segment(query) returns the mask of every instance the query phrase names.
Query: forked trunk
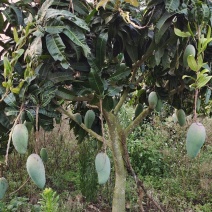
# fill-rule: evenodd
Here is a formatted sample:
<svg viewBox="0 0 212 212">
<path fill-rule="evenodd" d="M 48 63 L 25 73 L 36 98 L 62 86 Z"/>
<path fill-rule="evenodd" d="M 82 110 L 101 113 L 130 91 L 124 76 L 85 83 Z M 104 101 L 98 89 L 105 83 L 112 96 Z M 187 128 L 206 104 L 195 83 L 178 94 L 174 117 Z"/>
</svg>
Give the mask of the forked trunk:
<svg viewBox="0 0 212 212">
<path fill-rule="evenodd" d="M 124 212 L 125 210 L 125 199 L 126 179 L 126 170 L 123 158 L 123 149 L 122 145 L 123 133 L 119 123 L 118 123 L 116 118 L 113 114 L 109 113 L 105 117 L 107 120 L 112 148 L 112 151 L 115 169 L 115 184 L 113 198 L 112 208 L 112 212 Z"/>
</svg>

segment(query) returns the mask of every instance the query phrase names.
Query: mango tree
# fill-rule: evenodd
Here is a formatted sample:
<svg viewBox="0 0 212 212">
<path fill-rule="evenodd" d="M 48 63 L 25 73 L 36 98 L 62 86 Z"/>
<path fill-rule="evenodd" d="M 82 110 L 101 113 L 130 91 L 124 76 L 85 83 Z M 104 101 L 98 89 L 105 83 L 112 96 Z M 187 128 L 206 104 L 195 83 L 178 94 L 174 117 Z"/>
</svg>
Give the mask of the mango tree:
<svg viewBox="0 0 212 212">
<path fill-rule="evenodd" d="M 15 148 L 15 143 L 11 143 L 16 124 L 34 125 L 36 140 L 35 152 L 32 156 L 37 157 L 41 148 L 39 140 L 39 130 L 41 126 L 46 131 L 54 129 L 54 121 L 59 122 L 64 113 L 70 120 L 70 127 L 81 144 L 87 135 L 92 136 L 102 143 L 102 148 L 96 159 L 96 166 L 100 183 L 105 183 L 110 173 L 110 160 L 107 155 L 107 150 L 110 149 L 112 153 L 115 171 L 115 183 L 112 208 L 113 212 L 125 211 L 125 191 L 127 174 L 131 174 L 134 178 L 137 185 L 141 210 L 143 210 L 142 199 L 144 193 L 151 198 L 134 171 L 129 159 L 127 144 L 127 139 L 129 135 L 146 117 L 151 116 L 155 109 L 160 110 L 161 103 L 165 102 L 184 112 L 177 113 L 179 119 L 183 126 L 185 114 L 194 114 L 194 122 L 196 122 L 198 98 L 204 100 L 206 105 L 210 102 L 211 94 L 211 25 L 212 21 L 210 1 L 168 0 L 148 1 L 127 0 L 123 1 L 102 0 L 95 3 L 89 3 L 84 0 L 61 1 L 57 0 L 42 0 L 37 3 L 33 3 L 29 0 L 10 3 L 6 0 L 2 0 L 0 4 L 1 9 L 0 18 L 0 33 L 6 35 L 7 39 L 0 41 L 2 49 L 0 55 L 2 59 L 0 63 L 0 148 L 1 154 L 6 156 L 4 164 L 8 165 L 8 155 Z M 135 104 L 140 106 L 130 124 L 125 128 L 120 121 L 119 113 L 125 102 L 132 96 L 136 96 Z M 44 187 L 45 179 L 40 183 L 38 182 L 40 188 Z M 159 205 L 154 202 L 158 209 L 162 211 Z M 37 164 L 43 170 L 41 163 Z M 32 177 L 35 183 L 36 179 Z"/>
</svg>

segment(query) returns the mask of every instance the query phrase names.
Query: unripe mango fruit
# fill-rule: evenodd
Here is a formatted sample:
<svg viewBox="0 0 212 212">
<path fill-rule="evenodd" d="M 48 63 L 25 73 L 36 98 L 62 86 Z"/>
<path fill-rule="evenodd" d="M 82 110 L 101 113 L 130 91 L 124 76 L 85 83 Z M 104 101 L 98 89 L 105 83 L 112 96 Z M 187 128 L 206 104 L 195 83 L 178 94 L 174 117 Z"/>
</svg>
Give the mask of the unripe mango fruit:
<svg viewBox="0 0 212 212">
<path fill-rule="evenodd" d="M 85 127 L 86 126 L 89 130 L 91 128 L 93 123 L 95 119 L 95 114 L 93 110 L 88 110 L 85 115 L 84 120 Z"/>
<path fill-rule="evenodd" d="M 46 181 L 45 173 L 45 169 L 43 163 L 43 162 L 39 155 L 33 153 L 28 157 L 26 165 L 27 171 L 29 175 L 32 180 L 38 187 L 42 189 L 45 185 Z"/>
<path fill-rule="evenodd" d="M 186 115 L 183 109 L 178 109 L 180 110 L 177 110 L 176 114 L 178 122 L 180 126 L 184 126 L 186 123 Z"/>
<path fill-rule="evenodd" d="M 194 123 L 192 123 L 188 130 L 186 140 L 186 145 L 187 155 L 191 158 L 192 158 L 196 157 L 205 141 L 206 135 L 205 127 L 200 123 L 198 122 Z"/>
<path fill-rule="evenodd" d="M 151 109 L 155 109 L 156 106 L 158 101 L 157 93 L 153 91 L 149 94 L 148 98 L 149 108 Z"/>
<path fill-rule="evenodd" d="M 140 103 L 138 103 L 135 110 L 135 118 L 137 118 L 137 117 L 143 110 L 143 105 Z"/>
<path fill-rule="evenodd" d="M 98 153 L 95 159 L 95 165 L 98 176 L 98 182 L 99 184 L 103 184 L 106 183 L 109 178 L 110 174 L 111 165 L 110 164 L 110 160 L 106 153 Z"/>
<path fill-rule="evenodd" d="M 8 184 L 7 180 L 3 177 L 1 177 L 0 180 L 0 199 L 3 199 L 4 196 L 6 191 L 8 188 Z"/>
<path fill-rule="evenodd" d="M 28 131 L 27 127 L 23 124 L 17 124 L 14 128 L 12 134 L 12 141 L 14 146 L 18 153 L 23 154 L 25 154 L 27 150 L 28 142 Z"/>
<path fill-rule="evenodd" d="M 48 159 L 48 154 L 46 148 L 42 148 L 40 151 L 40 156 L 43 162 L 46 163 Z"/>
<path fill-rule="evenodd" d="M 196 51 L 193 45 L 189 44 L 189 46 L 188 44 L 184 52 L 183 57 L 183 64 L 186 68 L 188 65 L 188 64 L 187 60 L 189 55 L 193 55 L 195 58 L 196 52 Z"/>
</svg>

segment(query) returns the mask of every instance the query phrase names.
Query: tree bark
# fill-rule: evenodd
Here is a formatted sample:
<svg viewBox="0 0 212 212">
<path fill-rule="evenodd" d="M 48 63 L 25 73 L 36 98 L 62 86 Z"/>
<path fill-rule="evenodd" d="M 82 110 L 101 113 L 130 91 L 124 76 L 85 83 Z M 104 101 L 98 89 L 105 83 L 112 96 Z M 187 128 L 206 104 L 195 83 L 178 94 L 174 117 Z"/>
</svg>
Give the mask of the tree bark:
<svg viewBox="0 0 212 212">
<path fill-rule="evenodd" d="M 105 113 L 104 115 L 108 125 L 110 139 L 111 141 L 111 148 L 113 156 L 115 171 L 115 184 L 113 197 L 112 212 L 124 212 L 125 210 L 125 200 L 126 180 L 126 170 L 124 161 L 123 156 L 123 152 L 122 139 L 126 139 L 125 138 L 125 136 L 123 137 L 124 133 L 120 125 L 117 120 L 116 116 L 115 116 L 111 113 Z"/>
</svg>

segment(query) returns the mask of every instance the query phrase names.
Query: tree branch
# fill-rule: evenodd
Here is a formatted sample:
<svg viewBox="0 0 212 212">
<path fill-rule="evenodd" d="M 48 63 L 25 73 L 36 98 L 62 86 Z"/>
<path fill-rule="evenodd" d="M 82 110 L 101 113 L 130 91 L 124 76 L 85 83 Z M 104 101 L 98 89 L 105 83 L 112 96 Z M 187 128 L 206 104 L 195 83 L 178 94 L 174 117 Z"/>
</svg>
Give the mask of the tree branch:
<svg viewBox="0 0 212 212">
<path fill-rule="evenodd" d="M 139 115 L 135 120 L 131 122 L 127 128 L 125 129 L 125 133 L 126 137 L 142 122 L 145 117 L 151 113 L 152 109 L 148 108 L 146 109 L 140 114 Z"/>
<path fill-rule="evenodd" d="M 129 89 L 125 89 L 119 101 L 114 110 L 114 114 L 117 115 L 117 114 L 124 103 L 126 99 L 129 92 Z"/>
<path fill-rule="evenodd" d="M 98 140 L 104 143 L 103 137 L 99 135 L 92 130 L 87 128 L 82 122 L 80 125 L 80 127 L 86 131 L 92 136 Z M 75 117 L 74 114 L 70 111 L 65 110 L 63 107 L 59 106 L 57 106 L 59 107 L 55 109 L 62 114 L 64 114 L 70 118 L 78 124 L 76 120 L 75 121 Z M 111 148 L 111 144 L 110 143 L 107 139 L 105 142 L 108 147 L 109 145 L 109 148 Z"/>
</svg>

